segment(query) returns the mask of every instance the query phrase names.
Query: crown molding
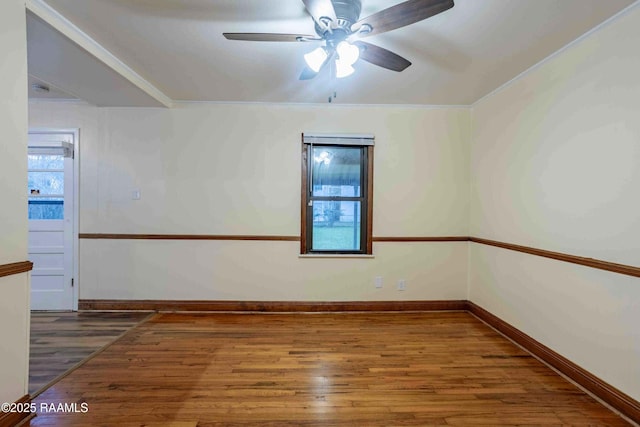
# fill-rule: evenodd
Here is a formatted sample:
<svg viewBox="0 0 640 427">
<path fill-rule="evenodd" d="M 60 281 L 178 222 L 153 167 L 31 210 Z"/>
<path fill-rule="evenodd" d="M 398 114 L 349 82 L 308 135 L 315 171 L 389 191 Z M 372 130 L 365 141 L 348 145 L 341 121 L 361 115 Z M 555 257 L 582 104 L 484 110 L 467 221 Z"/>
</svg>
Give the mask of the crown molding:
<svg viewBox="0 0 640 427">
<path fill-rule="evenodd" d="M 477 99 L 468 106 L 473 109 L 486 100 L 501 92 L 526 76 L 554 59 L 561 54 L 590 37 L 595 33 L 600 31 L 615 21 L 626 15 L 638 7 L 640 7 L 640 0 L 636 1 L 604 21 L 594 27 L 541 60 L 491 91 Z"/>
</svg>

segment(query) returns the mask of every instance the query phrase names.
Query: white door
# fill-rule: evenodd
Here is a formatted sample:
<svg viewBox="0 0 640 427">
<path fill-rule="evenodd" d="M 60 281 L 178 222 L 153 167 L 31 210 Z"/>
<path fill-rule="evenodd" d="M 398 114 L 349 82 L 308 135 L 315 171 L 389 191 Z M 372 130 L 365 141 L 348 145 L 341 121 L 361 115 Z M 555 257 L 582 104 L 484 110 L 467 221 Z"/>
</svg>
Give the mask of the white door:
<svg viewBox="0 0 640 427">
<path fill-rule="evenodd" d="M 29 258 L 34 264 L 31 281 L 31 310 L 73 310 L 75 305 L 73 276 L 74 266 L 73 229 L 74 199 L 74 171 L 73 152 L 75 133 L 30 133 L 28 154 L 29 242 Z"/>
</svg>

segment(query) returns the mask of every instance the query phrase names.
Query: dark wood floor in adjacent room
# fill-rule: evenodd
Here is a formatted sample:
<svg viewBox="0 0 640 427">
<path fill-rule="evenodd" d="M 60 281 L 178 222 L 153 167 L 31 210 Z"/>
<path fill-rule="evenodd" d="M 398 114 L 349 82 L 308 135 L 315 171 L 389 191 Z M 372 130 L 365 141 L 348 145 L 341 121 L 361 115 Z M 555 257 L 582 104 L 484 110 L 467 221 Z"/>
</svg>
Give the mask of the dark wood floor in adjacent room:
<svg viewBox="0 0 640 427">
<path fill-rule="evenodd" d="M 87 413 L 39 413 L 28 426 L 129 426 L 198 427 L 226 425 L 295 426 L 320 425 L 378 426 L 403 425 L 605 425 L 609 426 L 628 425 L 625 421 L 468 313 L 462 312 L 434 312 L 426 313 L 220 314 L 159 314 L 129 332 L 101 353 L 41 394 L 34 401 L 37 406 L 65 403 L 87 404 Z"/>
<path fill-rule="evenodd" d="M 29 393 L 33 396 L 53 381 L 102 348 L 113 341 L 148 317 L 151 313 L 129 312 L 60 312 L 32 312 L 31 317 L 29 388 Z"/>
</svg>

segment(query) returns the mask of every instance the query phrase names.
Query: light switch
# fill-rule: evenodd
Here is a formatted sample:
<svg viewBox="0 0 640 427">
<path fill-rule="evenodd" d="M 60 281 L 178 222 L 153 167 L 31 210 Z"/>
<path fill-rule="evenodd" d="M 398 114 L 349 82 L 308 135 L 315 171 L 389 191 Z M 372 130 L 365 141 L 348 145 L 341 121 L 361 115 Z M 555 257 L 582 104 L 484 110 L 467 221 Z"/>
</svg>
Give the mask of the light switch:
<svg viewBox="0 0 640 427">
<path fill-rule="evenodd" d="M 136 190 L 138 189 L 132 191 L 132 193 L 131 198 L 132 196 L 132 200 L 140 200 L 141 196 L 141 194 L 140 190 Z"/>
</svg>

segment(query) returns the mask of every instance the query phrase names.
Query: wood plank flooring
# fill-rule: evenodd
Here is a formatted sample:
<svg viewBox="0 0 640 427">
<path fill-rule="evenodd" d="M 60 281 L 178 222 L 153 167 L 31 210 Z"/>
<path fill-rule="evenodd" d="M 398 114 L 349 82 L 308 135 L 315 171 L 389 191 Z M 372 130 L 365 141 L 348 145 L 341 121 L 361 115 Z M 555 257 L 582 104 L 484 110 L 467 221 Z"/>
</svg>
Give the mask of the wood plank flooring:
<svg viewBox="0 0 640 427">
<path fill-rule="evenodd" d="M 258 425 L 263 426 L 289 426 L 494 425 L 629 425 L 625 421 L 468 313 L 462 312 L 432 312 L 425 313 L 225 314 L 159 314 L 126 334 L 105 350 L 37 397 L 38 416 L 29 422 L 29 426 L 160 426 L 189 427 Z M 61 404 L 77 404 L 77 413 L 46 413 L 41 407 Z M 86 404 L 88 411 L 82 414 L 82 404 Z"/>
<path fill-rule="evenodd" d="M 149 313 L 129 312 L 109 313 L 73 312 L 62 313 L 32 312 L 31 317 L 29 393 L 34 396 L 45 386 L 74 367 L 79 363 L 114 340 L 149 316 Z"/>
</svg>

